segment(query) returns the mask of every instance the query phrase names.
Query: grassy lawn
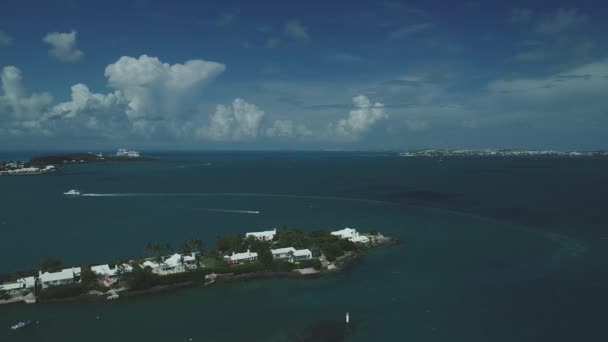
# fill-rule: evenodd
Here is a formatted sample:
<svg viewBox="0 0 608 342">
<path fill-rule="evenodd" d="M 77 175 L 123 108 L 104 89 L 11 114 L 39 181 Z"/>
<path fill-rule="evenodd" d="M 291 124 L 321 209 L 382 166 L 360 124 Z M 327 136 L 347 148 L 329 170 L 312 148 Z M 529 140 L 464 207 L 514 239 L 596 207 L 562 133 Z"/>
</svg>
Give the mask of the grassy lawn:
<svg viewBox="0 0 608 342">
<path fill-rule="evenodd" d="M 205 267 L 210 268 L 215 268 L 218 266 L 219 260 L 205 256 L 202 257 L 202 262 Z"/>
</svg>

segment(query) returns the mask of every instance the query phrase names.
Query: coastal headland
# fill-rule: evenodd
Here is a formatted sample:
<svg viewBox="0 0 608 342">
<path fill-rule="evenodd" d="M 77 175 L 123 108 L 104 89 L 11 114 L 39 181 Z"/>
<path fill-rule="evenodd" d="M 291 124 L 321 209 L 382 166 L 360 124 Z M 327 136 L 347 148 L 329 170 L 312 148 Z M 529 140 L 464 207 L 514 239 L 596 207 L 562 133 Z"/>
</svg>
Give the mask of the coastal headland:
<svg viewBox="0 0 608 342">
<path fill-rule="evenodd" d="M 114 154 L 109 154 L 86 152 L 56 154 L 37 156 L 33 157 L 30 161 L 14 161 L 0 162 L 0 176 L 17 175 L 36 175 L 50 173 L 60 170 L 62 166 L 74 164 L 113 162 L 130 162 L 148 160 L 153 159 L 142 155 L 136 151 L 131 151 L 124 149 L 120 149 Z"/>
</svg>

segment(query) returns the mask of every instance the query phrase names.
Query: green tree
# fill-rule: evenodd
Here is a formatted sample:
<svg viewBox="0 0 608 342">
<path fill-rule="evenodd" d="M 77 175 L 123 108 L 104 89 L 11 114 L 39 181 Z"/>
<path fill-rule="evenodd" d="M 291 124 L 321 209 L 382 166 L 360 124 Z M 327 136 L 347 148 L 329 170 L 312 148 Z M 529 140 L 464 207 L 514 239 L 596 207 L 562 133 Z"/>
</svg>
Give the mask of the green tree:
<svg viewBox="0 0 608 342">
<path fill-rule="evenodd" d="M 81 268 L 81 282 L 83 286 L 84 287 L 88 289 L 96 287 L 98 284 L 98 276 L 92 271 L 90 266 L 88 265 L 82 265 Z"/>
<path fill-rule="evenodd" d="M 63 263 L 61 259 L 54 257 L 49 257 L 51 258 L 44 259 L 41 263 L 40 265 L 43 272 L 55 272 L 60 271 Z"/>
<path fill-rule="evenodd" d="M 263 266 L 267 269 L 269 269 L 273 268 L 274 264 L 274 260 L 273 256 L 271 252 L 268 248 L 261 248 L 256 251 L 258 254 L 258 259 Z"/>
<path fill-rule="evenodd" d="M 216 238 L 216 246 L 217 250 L 221 253 L 229 251 L 239 251 L 242 246 L 242 240 L 238 236 L 232 235 L 221 235 Z"/>
<path fill-rule="evenodd" d="M 162 248 L 162 249 L 165 254 L 169 254 L 173 253 L 173 249 L 170 243 L 167 242 Z"/>
<path fill-rule="evenodd" d="M 192 249 L 190 244 L 188 243 L 186 243 L 180 246 L 180 253 L 185 255 L 190 254 L 192 253 Z"/>
<path fill-rule="evenodd" d="M 149 267 L 143 268 L 137 264 L 132 264 L 133 268 L 132 272 L 127 273 L 123 276 L 126 284 L 131 289 L 136 290 L 147 289 L 155 285 L 156 280 L 157 276 L 153 273 Z"/>
<path fill-rule="evenodd" d="M 11 298 L 11 297 L 8 293 L 8 292 L 4 290 L 0 290 L 0 300 L 7 300 Z"/>
</svg>

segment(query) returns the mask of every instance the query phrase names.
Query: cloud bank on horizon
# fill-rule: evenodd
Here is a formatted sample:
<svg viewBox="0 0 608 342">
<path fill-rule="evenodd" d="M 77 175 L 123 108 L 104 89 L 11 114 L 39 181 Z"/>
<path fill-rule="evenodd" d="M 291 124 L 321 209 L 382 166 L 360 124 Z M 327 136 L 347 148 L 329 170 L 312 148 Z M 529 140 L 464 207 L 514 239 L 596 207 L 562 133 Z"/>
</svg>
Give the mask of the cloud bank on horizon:
<svg viewBox="0 0 608 342">
<path fill-rule="evenodd" d="M 6 147 L 67 146 L 111 146 L 118 142 L 144 147 L 174 146 L 186 148 L 226 147 L 263 148 L 440 148 L 520 147 L 605 148 L 608 142 L 604 131 L 608 122 L 608 59 L 605 38 L 594 34 L 605 23 L 595 19 L 604 10 L 582 2 L 579 8 L 554 8 L 543 5 L 493 7 L 464 5 L 452 15 L 447 8 L 418 6 L 399 2 L 369 3 L 352 7 L 342 16 L 330 22 L 316 15 L 312 5 L 305 6 L 295 15 L 266 18 L 244 3 L 238 8 L 220 8 L 203 23 L 184 13 L 166 13 L 166 19 L 142 17 L 142 32 L 118 35 L 100 30 L 95 21 L 66 23 L 78 29 L 57 30 L 51 19 L 24 29 L 17 20 L 4 20 L 0 32 L 0 52 L 7 55 L 0 63 L 0 144 Z M 177 14 L 181 22 L 193 22 L 184 32 L 173 32 L 170 26 L 151 29 L 160 20 L 172 21 Z M 17 2 L 8 6 L 13 19 L 27 13 Z M 194 32 L 208 33 L 205 47 L 190 35 Z M 502 23 L 489 28 L 482 23 L 486 15 Z M 450 28 L 462 24 L 467 34 L 455 35 Z M 150 5 L 138 11 L 154 13 L 159 5 Z M 329 13 L 340 8 L 327 8 Z"/>
</svg>

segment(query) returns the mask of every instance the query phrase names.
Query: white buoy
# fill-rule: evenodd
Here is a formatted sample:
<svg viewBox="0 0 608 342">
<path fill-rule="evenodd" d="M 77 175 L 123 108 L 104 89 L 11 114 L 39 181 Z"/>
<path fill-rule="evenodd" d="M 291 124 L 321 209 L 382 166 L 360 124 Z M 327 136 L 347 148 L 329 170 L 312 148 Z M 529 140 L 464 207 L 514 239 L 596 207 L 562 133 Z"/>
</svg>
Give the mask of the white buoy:
<svg viewBox="0 0 608 342">
<path fill-rule="evenodd" d="M 347 311 L 346 315 L 345 320 L 348 325 L 349 322 L 349 314 Z"/>
</svg>

